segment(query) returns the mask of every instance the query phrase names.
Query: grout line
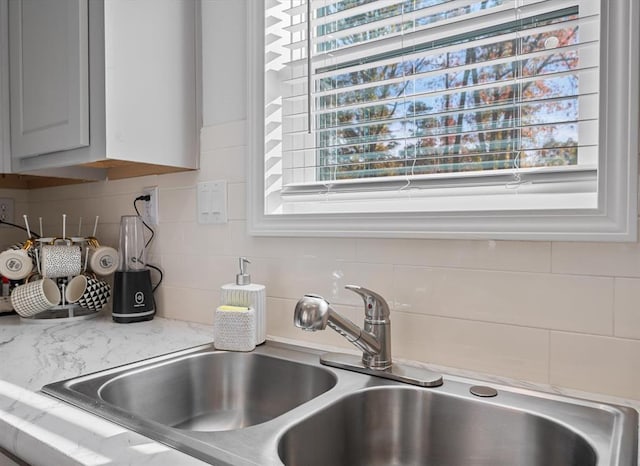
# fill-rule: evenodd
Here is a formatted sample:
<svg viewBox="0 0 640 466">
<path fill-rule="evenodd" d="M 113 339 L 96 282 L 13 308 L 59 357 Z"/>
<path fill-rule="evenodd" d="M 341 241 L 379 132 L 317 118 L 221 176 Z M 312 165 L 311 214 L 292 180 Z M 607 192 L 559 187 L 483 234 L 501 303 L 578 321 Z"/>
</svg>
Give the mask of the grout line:
<svg viewBox="0 0 640 466">
<path fill-rule="evenodd" d="M 547 366 L 547 383 L 551 385 L 551 381 L 552 353 L 552 346 L 551 342 L 552 332 L 550 329 L 547 332 L 547 336 L 548 340 L 547 345 L 548 345 Z"/>
<path fill-rule="evenodd" d="M 612 304 L 612 323 L 611 334 L 613 337 L 617 337 L 616 334 L 616 292 L 617 288 L 616 284 L 618 279 L 618 277 L 614 277 L 613 283 Z"/>
<path fill-rule="evenodd" d="M 619 276 L 609 275 L 583 274 L 575 273 L 552 273 L 544 271 L 528 271 L 524 270 L 502 269 L 473 268 L 456 266 L 428 265 L 393 264 L 399 267 L 416 268 L 431 270 L 449 270 L 475 272 L 492 273 L 527 275 L 539 275 L 546 276 L 555 275 L 555 277 L 566 277 L 585 278 L 606 279 L 611 280 Z M 622 276 L 618 278 L 639 278 L 637 277 L 626 277 Z M 384 264 L 382 261 L 378 263 Z"/>
<path fill-rule="evenodd" d="M 607 335 L 595 334 L 582 332 L 578 332 L 565 330 L 549 329 L 550 333 L 564 334 L 580 336 L 594 338 L 599 338 L 606 339 L 623 341 L 635 343 L 640 343 L 640 339 L 637 338 Z"/>
</svg>

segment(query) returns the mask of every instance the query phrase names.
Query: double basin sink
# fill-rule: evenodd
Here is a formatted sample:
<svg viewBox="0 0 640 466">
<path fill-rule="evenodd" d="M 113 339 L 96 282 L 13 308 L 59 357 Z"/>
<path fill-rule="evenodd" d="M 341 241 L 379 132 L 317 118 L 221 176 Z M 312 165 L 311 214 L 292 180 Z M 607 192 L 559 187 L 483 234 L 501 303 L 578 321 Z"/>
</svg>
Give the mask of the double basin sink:
<svg viewBox="0 0 640 466">
<path fill-rule="evenodd" d="M 220 352 L 207 345 L 48 385 L 42 391 L 212 464 L 221 465 L 326 465 L 539 466 L 637 466 L 638 434 L 638 413 L 630 408 L 491 384 L 488 388 L 463 378 L 446 377 L 441 387 L 423 388 L 320 365 L 318 351 L 268 341 L 251 353 Z"/>
</svg>

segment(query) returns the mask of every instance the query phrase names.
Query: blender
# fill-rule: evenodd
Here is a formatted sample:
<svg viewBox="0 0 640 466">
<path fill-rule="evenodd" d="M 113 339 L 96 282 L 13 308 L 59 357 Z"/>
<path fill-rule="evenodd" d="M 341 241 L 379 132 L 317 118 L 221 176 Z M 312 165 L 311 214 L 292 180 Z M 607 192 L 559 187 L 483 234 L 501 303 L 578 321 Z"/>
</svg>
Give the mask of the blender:
<svg viewBox="0 0 640 466">
<path fill-rule="evenodd" d="M 121 217 L 119 244 L 119 267 L 114 276 L 113 302 L 112 317 L 114 322 L 121 323 L 130 323 L 151 320 L 155 314 L 155 306 L 150 271 L 146 264 L 146 245 L 144 236 L 143 223 L 141 217 L 136 215 L 126 215 Z"/>
</svg>

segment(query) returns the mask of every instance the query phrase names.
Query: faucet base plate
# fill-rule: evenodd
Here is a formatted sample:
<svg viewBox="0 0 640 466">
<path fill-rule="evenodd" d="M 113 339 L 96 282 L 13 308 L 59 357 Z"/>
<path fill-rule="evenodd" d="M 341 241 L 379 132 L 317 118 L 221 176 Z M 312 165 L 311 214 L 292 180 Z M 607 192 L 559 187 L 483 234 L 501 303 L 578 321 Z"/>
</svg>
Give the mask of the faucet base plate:
<svg viewBox="0 0 640 466">
<path fill-rule="evenodd" d="M 353 355 L 341 353 L 326 353 L 320 356 L 320 360 L 321 364 L 329 366 L 393 380 L 423 387 L 436 387 L 443 384 L 442 376 L 426 369 L 394 363 L 390 368 L 383 370 L 377 370 L 366 367 L 363 363 L 361 357 Z"/>
</svg>

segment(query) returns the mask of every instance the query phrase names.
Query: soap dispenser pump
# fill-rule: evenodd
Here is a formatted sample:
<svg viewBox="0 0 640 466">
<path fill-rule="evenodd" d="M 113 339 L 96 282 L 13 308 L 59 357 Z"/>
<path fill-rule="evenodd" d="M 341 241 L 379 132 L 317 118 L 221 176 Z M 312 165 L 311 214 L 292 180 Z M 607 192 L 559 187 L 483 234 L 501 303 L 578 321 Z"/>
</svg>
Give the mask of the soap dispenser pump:
<svg viewBox="0 0 640 466">
<path fill-rule="evenodd" d="M 254 308 L 255 314 L 255 330 L 256 336 L 255 345 L 263 344 L 266 339 L 266 290 L 264 285 L 256 284 L 251 282 L 251 277 L 247 270 L 247 264 L 252 263 L 245 257 L 239 257 L 239 272 L 236 276 L 235 283 L 226 284 L 221 287 L 221 305 L 248 307 Z"/>
<path fill-rule="evenodd" d="M 244 257 L 239 257 L 239 263 L 240 273 L 236 275 L 236 285 L 241 286 L 251 285 L 251 276 L 247 273 L 246 268 L 246 264 L 251 263 L 248 259 Z"/>
</svg>

